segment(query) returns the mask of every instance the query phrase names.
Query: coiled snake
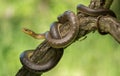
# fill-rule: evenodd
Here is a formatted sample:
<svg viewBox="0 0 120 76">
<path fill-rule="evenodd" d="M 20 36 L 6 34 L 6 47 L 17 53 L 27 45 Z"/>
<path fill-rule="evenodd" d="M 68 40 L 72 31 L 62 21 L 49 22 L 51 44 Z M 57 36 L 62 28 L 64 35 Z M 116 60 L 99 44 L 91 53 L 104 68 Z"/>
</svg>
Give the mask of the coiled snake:
<svg viewBox="0 0 120 76">
<path fill-rule="evenodd" d="M 27 29 L 24 29 L 23 31 L 28 34 L 35 38 L 40 39 L 45 38 L 48 43 L 51 47 L 51 49 L 48 49 L 48 51 L 43 58 L 46 62 L 44 64 L 44 61 L 39 64 L 37 64 L 33 63 L 30 59 L 30 57 L 33 52 L 32 50 L 29 50 L 22 53 L 20 57 L 20 60 L 23 65 L 27 69 L 33 72 L 38 72 L 36 73 L 45 72 L 53 68 L 58 62 L 62 56 L 63 52 L 63 49 L 69 45 L 74 41 L 77 36 L 79 32 L 79 25 L 78 21 L 79 23 L 77 16 L 71 11 L 67 11 L 62 14 L 62 15 L 58 17 L 58 21 L 54 22 L 51 26 L 50 29 L 51 30 L 42 34 L 37 34 L 31 30 Z M 115 16 L 114 12 L 108 9 L 92 9 L 87 7 L 83 5 L 79 5 L 77 6 L 77 10 L 78 12 L 76 13 L 83 13 L 88 15 L 98 17 L 96 16 L 103 15 L 111 15 L 115 17 Z M 63 38 L 61 35 L 60 30 L 60 26 L 61 26 L 65 23 L 68 22 L 70 23 L 70 30 Z"/>
</svg>

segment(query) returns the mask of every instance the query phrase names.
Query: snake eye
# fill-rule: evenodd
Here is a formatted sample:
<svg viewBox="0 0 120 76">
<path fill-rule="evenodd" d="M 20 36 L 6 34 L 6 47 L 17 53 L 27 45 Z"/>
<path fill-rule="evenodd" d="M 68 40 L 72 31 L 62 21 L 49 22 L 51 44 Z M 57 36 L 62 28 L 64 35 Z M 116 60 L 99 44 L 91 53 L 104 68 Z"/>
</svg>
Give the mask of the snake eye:
<svg viewBox="0 0 120 76">
<path fill-rule="evenodd" d="M 31 31 L 28 29 L 24 28 L 24 31 Z"/>
<path fill-rule="evenodd" d="M 25 28 L 22 29 L 23 32 L 28 30 Z"/>
<path fill-rule="evenodd" d="M 30 30 L 25 28 L 24 27 L 22 31 L 27 34 L 31 34 L 34 33 Z"/>
</svg>

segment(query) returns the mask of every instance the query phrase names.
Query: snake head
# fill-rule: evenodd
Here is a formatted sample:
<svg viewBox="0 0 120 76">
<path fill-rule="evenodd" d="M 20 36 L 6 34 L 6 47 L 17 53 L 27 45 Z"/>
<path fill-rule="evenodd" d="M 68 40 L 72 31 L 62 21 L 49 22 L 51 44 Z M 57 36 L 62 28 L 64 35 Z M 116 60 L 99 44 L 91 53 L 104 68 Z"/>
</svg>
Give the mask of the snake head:
<svg viewBox="0 0 120 76">
<path fill-rule="evenodd" d="M 38 34 L 33 31 L 29 29 L 23 28 L 22 31 L 27 34 L 31 36 L 36 39 L 45 39 L 45 33 Z"/>
<path fill-rule="evenodd" d="M 22 31 L 27 34 L 32 35 L 34 32 L 32 30 L 25 28 L 23 28 Z"/>
</svg>

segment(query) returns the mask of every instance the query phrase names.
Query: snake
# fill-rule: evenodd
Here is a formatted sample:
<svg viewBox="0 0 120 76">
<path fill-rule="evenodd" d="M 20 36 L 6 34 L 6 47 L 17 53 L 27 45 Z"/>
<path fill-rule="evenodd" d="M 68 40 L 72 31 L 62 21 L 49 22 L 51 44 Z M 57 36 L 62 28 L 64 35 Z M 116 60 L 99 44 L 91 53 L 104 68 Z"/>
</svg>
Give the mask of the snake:
<svg viewBox="0 0 120 76">
<path fill-rule="evenodd" d="M 71 11 L 65 11 L 63 14 L 58 17 L 58 21 L 57 22 L 53 22 L 53 23 L 50 28 L 50 31 L 48 31 L 42 34 L 37 34 L 31 30 L 24 28 L 23 31 L 24 32 L 29 35 L 37 39 L 45 39 L 49 42 L 47 43 L 52 47 L 46 51 L 49 51 L 47 52 L 46 52 L 45 56 L 43 58 L 47 62 L 42 62 L 39 64 L 37 64 L 33 63 L 31 59 L 30 58 L 33 53 L 33 50 L 28 50 L 23 52 L 20 56 L 20 60 L 23 66 L 25 66 L 25 68 L 31 71 L 36 73 L 45 72 L 51 69 L 57 64 L 61 57 L 63 53 L 63 48 L 67 47 L 69 45 L 74 41 L 77 36 L 79 31 L 79 27 L 77 26 L 79 26 L 77 17 L 76 17 L 75 13 L 74 13 Z M 81 4 L 77 6 L 78 13 L 82 13 L 92 16 L 106 15 L 110 15 L 116 17 L 115 13 L 112 11 L 108 9 L 92 9 L 85 6 Z M 71 23 L 70 24 L 70 30 L 67 35 L 66 34 L 63 38 L 61 35 L 60 30 L 60 26 L 63 25 L 65 25 L 63 24 L 67 22 Z"/>
<path fill-rule="evenodd" d="M 23 66 L 30 71 L 35 73 L 39 73 L 46 72 L 55 67 L 61 58 L 63 54 L 63 50 L 64 52 L 63 48 L 53 48 L 51 47 L 48 49 L 40 52 L 46 53 L 45 54 L 42 59 L 44 61 L 39 62 L 39 64 L 36 64 L 33 62 L 32 61 L 30 58 L 33 53 L 33 51 L 36 51 L 34 50 L 28 50 L 23 52 L 20 56 L 20 60 Z M 53 32 L 52 37 L 56 39 L 60 38 L 60 35 L 57 29 L 54 28 L 56 28 L 60 25 L 59 24 L 58 22 L 53 22 L 52 26 L 54 27 L 50 29 L 53 30 L 50 32 Z"/>
</svg>

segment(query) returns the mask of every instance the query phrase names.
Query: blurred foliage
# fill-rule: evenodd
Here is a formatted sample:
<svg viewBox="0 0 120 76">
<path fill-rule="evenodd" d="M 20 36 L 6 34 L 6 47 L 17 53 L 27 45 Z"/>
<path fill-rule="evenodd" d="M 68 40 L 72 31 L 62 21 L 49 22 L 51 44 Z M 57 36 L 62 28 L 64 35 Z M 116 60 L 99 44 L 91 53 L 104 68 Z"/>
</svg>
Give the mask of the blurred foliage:
<svg viewBox="0 0 120 76">
<path fill-rule="evenodd" d="M 111 8 L 112 8 L 115 13 L 116 13 L 118 18 L 120 19 L 120 13 L 119 15 L 120 11 L 120 7 L 119 9 L 120 5 L 120 0 L 114 0 L 114 1 Z"/>
<path fill-rule="evenodd" d="M 55 0 L 0 0 L 0 35 L 1 33 L 0 40 L 0 76 L 14 76 L 20 68 L 22 66 L 20 63 L 19 59 L 19 55 L 25 50 L 31 49 L 35 49 L 43 40 L 36 40 L 29 36 L 25 34 L 21 31 L 23 27 L 25 27 L 34 30 L 35 32 L 42 33 L 49 30 L 50 26 L 50 25 L 53 21 L 57 20 L 57 16 L 58 16 L 67 10 L 73 10 L 75 13 L 77 4 L 83 4 L 88 5 L 90 0 L 59 0 L 61 1 Z M 57 66 L 52 70 L 44 74 L 43 76 L 120 76 L 120 47 L 118 43 L 109 35 L 102 36 L 96 32 L 94 33 L 90 33 L 86 39 L 82 41 L 77 41 L 74 43 L 69 47 L 65 49 L 64 55 L 63 57 Z M 119 7 L 119 0 L 115 0 L 115 2 L 112 7 L 112 8 L 116 13 L 120 12 Z M 120 15 L 117 14 L 119 18 L 120 18 Z"/>
</svg>

